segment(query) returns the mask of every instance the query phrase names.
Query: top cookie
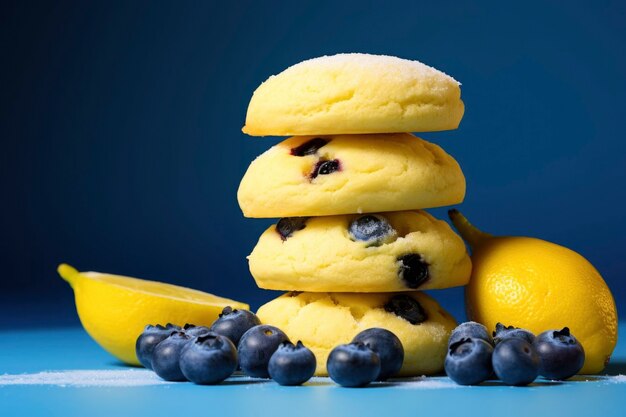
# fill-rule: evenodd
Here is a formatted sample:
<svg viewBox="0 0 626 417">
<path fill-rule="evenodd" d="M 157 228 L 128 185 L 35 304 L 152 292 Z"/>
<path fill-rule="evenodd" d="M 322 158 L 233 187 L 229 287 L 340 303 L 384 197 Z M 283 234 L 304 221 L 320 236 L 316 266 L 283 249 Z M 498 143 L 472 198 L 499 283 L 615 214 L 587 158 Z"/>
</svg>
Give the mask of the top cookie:
<svg viewBox="0 0 626 417">
<path fill-rule="evenodd" d="M 464 112 L 464 105 L 460 97 L 460 84 L 451 77 L 420 62 L 388 56 L 353 53 L 319 57 L 299 63 L 268 79 L 255 91 L 249 105 L 243 132 L 253 136 L 276 136 L 413 132 L 439 131 L 457 129 Z"/>
</svg>

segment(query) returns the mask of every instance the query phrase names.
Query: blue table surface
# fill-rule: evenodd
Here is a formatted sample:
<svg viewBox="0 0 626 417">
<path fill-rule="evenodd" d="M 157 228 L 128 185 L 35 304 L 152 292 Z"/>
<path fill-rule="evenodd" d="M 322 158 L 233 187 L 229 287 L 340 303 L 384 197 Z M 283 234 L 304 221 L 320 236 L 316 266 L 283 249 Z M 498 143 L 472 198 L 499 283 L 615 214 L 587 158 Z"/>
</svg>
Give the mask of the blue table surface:
<svg viewBox="0 0 626 417">
<path fill-rule="evenodd" d="M 360 389 L 341 388 L 326 378 L 317 378 L 300 387 L 280 387 L 275 382 L 235 376 L 218 386 L 199 386 L 188 383 L 167 383 L 154 379 L 155 385 L 130 386 L 38 385 L 15 382 L 18 374 L 26 381 L 35 373 L 44 371 L 95 370 L 129 371 L 142 378 L 152 378 L 153 374 L 139 368 L 126 367 L 105 352 L 80 328 L 60 328 L 42 330 L 0 331 L 0 416 L 65 416 L 180 416 L 190 414 L 208 416 L 218 414 L 289 416 L 329 415 L 356 416 L 417 415 L 421 416 L 440 415 L 495 415 L 511 417 L 549 414 L 572 417 L 597 415 L 606 416 L 626 416 L 626 382 L 621 378 L 606 376 L 577 377 L 570 381 L 559 383 L 540 380 L 528 387 L 507 387 L 495 381 L 472 387 L 459 387 L 443 376 L 376 384 Z M 617 346 L 611 363 L 603 373 L 607 375 L 626 374 L 626 343 L 622 340 Z M 621 323 L 620 334 L 626 330 L 626 323 Z"/>
</svg>

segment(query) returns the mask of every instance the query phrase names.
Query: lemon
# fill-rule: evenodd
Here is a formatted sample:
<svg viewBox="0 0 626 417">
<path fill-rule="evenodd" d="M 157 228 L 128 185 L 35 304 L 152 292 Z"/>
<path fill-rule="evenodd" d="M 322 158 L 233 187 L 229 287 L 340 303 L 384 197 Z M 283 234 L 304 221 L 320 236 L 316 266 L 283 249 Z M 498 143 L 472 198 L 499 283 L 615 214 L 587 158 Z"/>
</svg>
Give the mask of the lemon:
<svg viewBox="0 0 626 417">
<path fill-rule="evenodd" d="M 609 288 L 596 269 L 581 255 L 567 248 L 539 239 L 527 237 L 495 237 L 480 231 L 470 224 L 466 218 L 456 210 L 451 210 L 449 214 L 454 225 L 471 247 L 473 269 L 469 284 L 466 288 L 466 307 L 469 319 L 480 322 L 490 329 L 494 328 L 497 322 L 527 329 L 537 334 L 546 330 L 568 327 L 584 347 L 586 356 L 584 365 L 580 372 L 584 374 L 599 373 L 608 362 L 617 341 L 617 315 L 615 302 Z"/>
<path fill-rule="evenodd" d="M 243 309 L 250 307 L 246 304 L 199 291 L 169 284 L 141 279 L 95 272 L 80 272 L 65 263 L 58 266 L 59 275 L 70 284 L 74 291 L 77 311 L 82 324 L 87 333 L 104 349 L 123 362 L 134 365 L 140 365 L 135 353 L 135 342 L 147 324 L 161 324 L 172 323 L 180 325 L 187 323 L 209 326 L 214 322 L 225 306 Z"/>
</svg>

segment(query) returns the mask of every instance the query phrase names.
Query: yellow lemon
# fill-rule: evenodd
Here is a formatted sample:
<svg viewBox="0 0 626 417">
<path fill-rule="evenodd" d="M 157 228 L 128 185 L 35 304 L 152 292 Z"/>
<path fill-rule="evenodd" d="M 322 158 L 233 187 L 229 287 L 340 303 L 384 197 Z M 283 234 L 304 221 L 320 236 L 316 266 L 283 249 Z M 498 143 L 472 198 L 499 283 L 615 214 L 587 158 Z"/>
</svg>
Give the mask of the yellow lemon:
<svg viewBox="0 0 626 417">
<path fill-rule="evenodd" d="M 466 306 L 469 319 L 482 323 L 490 329 L 494 328 L 497 322 L 527 329 L 537 334 L 546 330 L 569 327 L 572 333 L 582 344 L 586 353 L 585 363 L 580 373 L 584 374 L 599 373 L 608 362 L 617 341 L 617 313 L 613 296 L 598 271 L 581 255 L 567 248 L 540 239 L 525 237 L 495 237 L 480 231 L 470 224 L 466 218 L 455 209 L 448 212 L 454 225 L 471 247 L 473 269 L 469 284 L 466 288 Z"/>
<path fill-rule="evenodd" d="M 68 282 L 74 291 L 77 311 L 82 324 L 89 335 L 104 349 L 120 360 L 128 364 L 139 365 L 135 350 L 135 342 L 147 324 L 161 324 L 172 323 L 180 325 L 187 323 L 209 326 L 214 322 L 225 306 L 243 309 L 250 307 L 246 304 L 195 290 L 170 284 L 96 272 L 79 272 L 69 265 L 61 264 L 58 268 L 59 275 Z"/>
</svg>

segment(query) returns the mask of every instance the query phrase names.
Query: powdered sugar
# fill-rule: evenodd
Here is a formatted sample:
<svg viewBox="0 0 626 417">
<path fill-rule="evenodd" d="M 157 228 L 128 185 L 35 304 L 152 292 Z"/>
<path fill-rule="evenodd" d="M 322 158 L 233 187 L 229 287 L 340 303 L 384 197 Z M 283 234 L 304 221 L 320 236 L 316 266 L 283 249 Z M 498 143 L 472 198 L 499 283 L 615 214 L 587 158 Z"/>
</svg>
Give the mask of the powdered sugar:
<svg viewBox="0 0 626 417">
<path fill-rule="evenodd" d="M 451 380 L 447 378 L 438 378 L 422 376 L 403 380 L 396 385 L 396 386 L 400 388 L 413 389 L 452 389 L 462 387 Z"/>
<path fill-rule="evenodd" d="M 144 386 L 165 385 L 170 383 L 161 379 L 153 371 L 137 369 L 129 369 L 127 370 L 72 370 L 34 373 L 30 374 L 0 375 L 0 388 L 4 386 L 27 385 L 47 385 L 63 387 L 123 387 Z M 423 376 L 412 378 L 373 384 L 379 384 L 393 386 L 394 388 L 423 390 L 464 388 L 448 378 L 440 377 L 430 377 Z M 621 384 L 626 383 L 626 375 L 618 375 L 614 376 L 604 376 L 580 382 L 600 382 L 606 384 Z M 336 385 L 331 379 L 326 377 L 313 377 L 307 385 L 320 386 Z M 259 381 L 253 378 L 238 376 L 241 378 Z M 257 383 L 250 386 L 258 387 Z"/>
<path fill-rule="evenodd" d="M 382 74 L 389 72 L 390 70 L 395 71 L 397 76 L 408 79 L 438 77 L 442 77 L 458 85 L 462 85 L 452 77 L 437 69 L 419 61 L 404 59 L 398 57 L 385 55 L 377 55 L 361 53 L 340 53 L 338 54 L 329 56 L 327 55 L 306 60 L 291 66 L 284 72 L 288 72 L 312 66 L 329 69 L 336 68 L 364 67 L 372 71 L 378 71 Z"/>
<path fill-rule="evenodd" d="M 145 386 L 167 384 L 169 383 L 159 378 L 154 372 L 147 370 L 69 370 L 65 371 L 43 372 L 28 374 L 4 375 L 0 375 L 0 387 L 10 385 L 51 385 L 65 387 L 75 386 L 82 387 L 116 387 Z"/>
<path fill-rule="evenodd" d="M 613 383 L 626 383 L 626 375 L 618 374 L 620 375 L 612 376 L 607 376 L 605 380 L 608 382 Z"/>
</svg>

